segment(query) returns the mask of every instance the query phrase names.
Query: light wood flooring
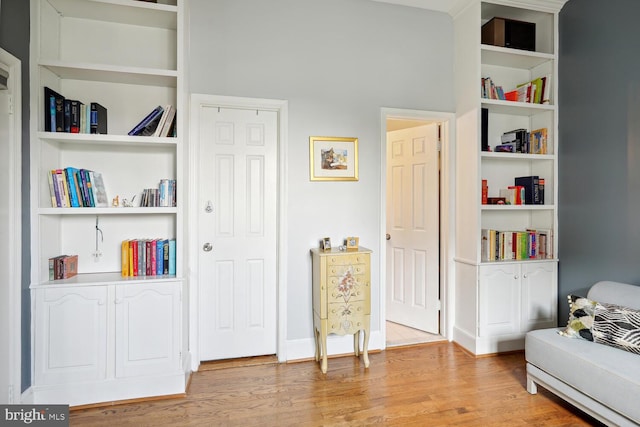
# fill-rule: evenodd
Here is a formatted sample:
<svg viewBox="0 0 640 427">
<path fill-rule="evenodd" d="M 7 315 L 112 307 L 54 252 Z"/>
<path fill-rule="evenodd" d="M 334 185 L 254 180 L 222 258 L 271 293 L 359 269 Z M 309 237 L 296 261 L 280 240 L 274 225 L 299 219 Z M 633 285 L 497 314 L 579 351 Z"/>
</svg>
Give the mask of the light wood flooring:
<svg viewBox="0 0 640 427">
<path fill-rule="evenodd" d="M 371 368 L 365 369 L 361 359 L 350 356 L 329 359 L 327 374 L 323 375 L 315 361 L 279 364 L 267 359 L 251 366 L 230 366 L 193 373 L 187 397 L 133 403 L 99 408 L 71 410 L 70 426 L 346 426 L 585 426 L 599 424 L 542 388 L 537 395 L 529 395 L 525 388 L 525 365 L 523 352 L 476 358 L 456 345 L 447 341 L 395 348 L 370 354 Z"/>
<path fill-rule="evenodd" d="M 393 347 L 406 345 L 433 342 L 445 340 L 445 338 L 437 334 L 433 334 L 396 323 L 388 321 L 386 321 L 386 347 Z"/>
</svg>

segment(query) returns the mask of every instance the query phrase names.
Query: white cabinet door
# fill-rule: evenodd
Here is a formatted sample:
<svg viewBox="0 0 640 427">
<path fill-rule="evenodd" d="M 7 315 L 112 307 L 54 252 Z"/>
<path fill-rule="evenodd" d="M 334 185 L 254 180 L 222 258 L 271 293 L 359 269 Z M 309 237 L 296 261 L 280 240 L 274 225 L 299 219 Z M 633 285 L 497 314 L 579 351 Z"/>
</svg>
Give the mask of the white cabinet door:
<svg viewBox="0 0 640 427">
<path fill-rule="evenodd" d="M 478 333 L 479 337 L 488 336 L 518 333 L 519 329 L 520 297 L 520 265 L 514 263 L 480 267 L 479 288 L 479 329 Z"/>
<path fill-rule="evenodd" d="M 521 331 L 526 332 L 535 329 L 553 327 L 557 325 L 557 303 L 556 262 L 547 262 L 543 263 L 522 264 L 522 306 Z"/>
<path fill-rule="evenodd" d="M 129 377 L 172 372 L 179 368 L 180 352 L 180 282 L 155 282 L 150 283 L 120 286 L 116 287 L 115 305 L 116 337 L 115 348 L 115 377 Z"/>
<path fill-rule="evenodd" d="M 57 384 L 80 381 L 103 379 L 106 375 L 107 345 L 107 286 L 95 286 L 93 287 L 58 288 L 35 290 L 35 347 L 33 351 L 35 355 L 35 384 Z"/>
</svg>

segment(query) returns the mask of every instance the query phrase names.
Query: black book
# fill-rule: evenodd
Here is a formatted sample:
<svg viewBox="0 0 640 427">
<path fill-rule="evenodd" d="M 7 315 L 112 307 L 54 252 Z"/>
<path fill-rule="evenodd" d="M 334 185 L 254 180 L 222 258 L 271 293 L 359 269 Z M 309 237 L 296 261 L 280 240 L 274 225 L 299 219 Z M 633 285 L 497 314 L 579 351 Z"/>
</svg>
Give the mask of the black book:
<svg viewBox="0 0 640 427">
<path fill-rule="evenodd" d="M 81 106 L 83 103 L 77 100 L 70 100 L 70 133 L 80 133 L 81 113 Z"/>
<path fill-rule="evenodd" d="M 71 132 L 71 104 L 72 100 L 66 99 L 65 98 L 63 106 L 64 105 L 63 109 L 64 113 L 64 124 L 63 131 L 69 133 Z"/>
<path fill-rule="evenodd" d="M 45 86 L 44 89 L 44 130 L 47 132 L 62 132 L 64 125 L 64 113 L 63 109 L 64 103 L 64 97 L 55 91 Z"/>
<path fill-rule="evenodd" d="M 488 108 L 482 108 L 481 111 L 481 151 L 489 151 L 488 134 Z"/>
<path fill-rule="evenodd" d="M 107 134 L 107 109 L 98 103 L 92 102 L 90 105 L 90 134 Z"/>
<path fill-rule="evenodd" d="M 525 195 L 524 204 L 530 205 L 535 204 L 540 204 L 539 183 L 539 176 L 527 176 L 523 177 L 516 177 L 514 181 L 516 186 L 524 186 Z"/>
</svg>

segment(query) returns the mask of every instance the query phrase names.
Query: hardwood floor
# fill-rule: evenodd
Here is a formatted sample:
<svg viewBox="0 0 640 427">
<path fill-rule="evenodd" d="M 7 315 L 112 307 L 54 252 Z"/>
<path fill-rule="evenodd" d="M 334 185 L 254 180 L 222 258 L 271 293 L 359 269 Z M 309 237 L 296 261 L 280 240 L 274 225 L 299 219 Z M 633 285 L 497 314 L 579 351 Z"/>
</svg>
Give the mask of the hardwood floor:
<svg viewBox="0 0 640 427">
<path fill-rule="evenodd" d="M 201 371 L 193 374 L 187 396 L 182 398 L 133 403 L 99 408 L 71 410 L 70 426 L 367 426 L 371 425 L 404 426 L 585 426 L 600 425 L 542 388 L 537 395 L 529 395 L 525 388 L 525 366 L 523 352 L 490 357 L 475 358 L 450 342 L 438 342 L 415 346 L 401 347 L 370 354 L 371 367 L 365 370 L 362 360 L 349 356 L 329 359 L 327 375 L 323 375 L 315 361 L 280 364 L 275 363 Z"/>
</svg>

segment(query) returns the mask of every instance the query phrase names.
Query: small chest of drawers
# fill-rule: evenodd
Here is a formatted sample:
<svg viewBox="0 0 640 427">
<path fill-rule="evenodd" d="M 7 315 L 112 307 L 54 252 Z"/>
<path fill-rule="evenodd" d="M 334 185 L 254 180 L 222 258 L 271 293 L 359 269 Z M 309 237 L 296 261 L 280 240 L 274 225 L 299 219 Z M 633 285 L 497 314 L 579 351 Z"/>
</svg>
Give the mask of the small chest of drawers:
<svg viewBox="0 0 640 427">
<path fill-rule="evenodd" d="M 316 361 L 321 361 L 321 371 L 326 374 L 327 366 L 327 334 L 343 335 L 350 334 L 354 335 L 354 356 L 360 356 L 360 330 L 364 333 L 362 353 L 365 367 L 370 366 L 367 351 L 370 332 L 370 258 L 371 250 L 362 247 L 354 251 L 341 251 L 334 249 L 325 252 L 319 249 L 312 249 L 313 286 L 314 329 L 316 348 Z"/>
</svg>

